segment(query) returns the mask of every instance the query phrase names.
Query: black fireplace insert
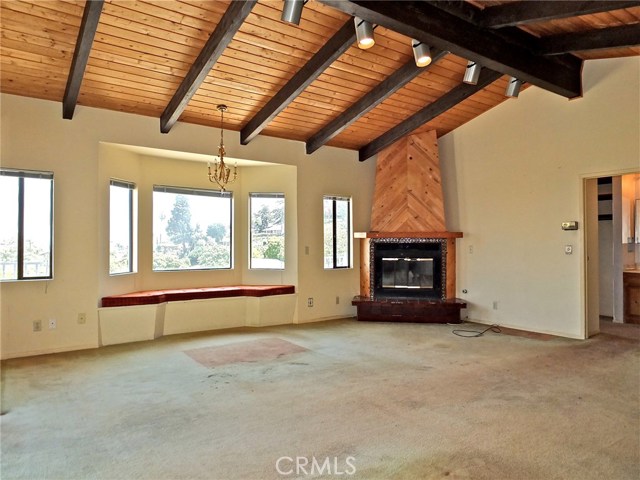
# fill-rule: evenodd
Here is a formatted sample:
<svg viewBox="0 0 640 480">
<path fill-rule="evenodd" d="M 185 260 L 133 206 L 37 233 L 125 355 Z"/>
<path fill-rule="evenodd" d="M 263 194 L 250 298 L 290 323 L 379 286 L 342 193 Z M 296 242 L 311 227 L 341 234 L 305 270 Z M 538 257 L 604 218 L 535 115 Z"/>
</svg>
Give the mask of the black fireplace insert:
<svg viewBox="0 0 640 480">
<path fill-rule="evenodd" d="M 444 299 L 446 280 L 445 275 L 446 243 L 443 239 L 390 238 L 388 239 L 374 239 L 371 243 L 371 272 L 372 298 L 377 299 L 416 299 L 433 300 Z"/>
</svg>

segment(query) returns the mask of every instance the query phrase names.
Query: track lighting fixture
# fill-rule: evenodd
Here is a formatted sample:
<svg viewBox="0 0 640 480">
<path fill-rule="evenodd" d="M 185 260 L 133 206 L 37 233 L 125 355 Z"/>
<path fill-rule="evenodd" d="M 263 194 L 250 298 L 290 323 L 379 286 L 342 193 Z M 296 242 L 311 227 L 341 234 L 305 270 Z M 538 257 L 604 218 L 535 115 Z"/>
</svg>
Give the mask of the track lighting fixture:
<svg viewBox="0 0 640 480">
<path fill-rule="evenodd" d="M 281 20 L 288 23 L 299 25 L 304 4 L 306 3 L 306 0 L 284 0 L 284 4 L 282 12 Z"/>
<path fill-rule="evenodd" d="M 373 27 L 371 23 L 362 19 L 358 17 L 354 17 L 355 28 L 358 46 L 361 49 L 368 49 L 374 46 L 375 42 L 373 31 Z"/>
<path fill-rule="evenodd" d="M 464 75 L 463 82 L 467 84 L 476 85 L 478 81 L 481 69 L 481 65 L 479 63 L 469 60 Z"/>
<path fill-rule="evenodd" d="M 411 42 L 414 55 L 416 66 L 420 67 L 424 67 L 430 64 L 432 60 L 430 51 L 430 47 L 426 44 L 413 38 Z"/>
<path fill-rule="evenodd" d="M 522 83 L 522 81 L 514 77 L 510 77 L 509 82 L 506 89 L 505 94 L 508 97 L 514 97 L 514 98 L 518 97 Z"/>
</svg>

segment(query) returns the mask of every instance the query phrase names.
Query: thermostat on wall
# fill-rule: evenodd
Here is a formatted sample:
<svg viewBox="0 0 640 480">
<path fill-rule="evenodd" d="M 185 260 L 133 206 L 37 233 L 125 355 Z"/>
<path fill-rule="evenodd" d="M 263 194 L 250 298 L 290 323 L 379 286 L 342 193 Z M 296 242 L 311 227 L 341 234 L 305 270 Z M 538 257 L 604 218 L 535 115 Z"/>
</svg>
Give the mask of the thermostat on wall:
<svg viewBox="0 0 640 480">
<path fill-rule="evenodd" d="M 562 222 L 562 225 L 561 223 L 562 230 L 578 230 L 578 222 L 576 221 L 570 221 L 566 222 Z"/>
</svg>

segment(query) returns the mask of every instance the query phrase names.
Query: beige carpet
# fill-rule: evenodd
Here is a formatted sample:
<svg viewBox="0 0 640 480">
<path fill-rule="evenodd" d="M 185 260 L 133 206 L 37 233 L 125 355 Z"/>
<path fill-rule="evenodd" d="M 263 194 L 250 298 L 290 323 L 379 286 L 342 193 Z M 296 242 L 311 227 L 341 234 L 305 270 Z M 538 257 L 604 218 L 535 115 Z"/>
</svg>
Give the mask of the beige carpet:
<svg viewBox="0 0 640 480">
<path fill-rule="evenodd" d="M 314 324 L 166 337 L 155 341 L 3 362 L 2 370 L 1 479 L 243 479 L 331 478 L 378 479 L 637 479 L 640 475 L 640 343 L 636 340 L 606 333 L 585 341 L 559 339 L 543 340 L 490 332 L 479 338 L 457 338 L 447 325 L 364 323 L 348 320 Z M 184 352 L 225 347 L 245 342 L 248 347 L 275 338 L 307 350 L 255 361 L 205 366 Z M 304 467 L 296 472 L 296 461 Z"/>
</svg>

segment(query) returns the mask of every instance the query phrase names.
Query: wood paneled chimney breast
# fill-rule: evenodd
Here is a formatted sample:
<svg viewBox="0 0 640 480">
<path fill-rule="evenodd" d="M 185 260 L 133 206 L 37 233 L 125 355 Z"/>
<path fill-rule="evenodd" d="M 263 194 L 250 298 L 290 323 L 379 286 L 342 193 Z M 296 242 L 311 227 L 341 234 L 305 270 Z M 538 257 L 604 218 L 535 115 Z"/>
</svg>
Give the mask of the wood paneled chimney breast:
<svg viewBox="0 0 640 480">
<path fill-rule="evenodd" d="M 375 232 L 446 232 L 443 196 L 436 131 L 406 136 L 380 153 L 377 160 L 376 180 L 371 222 L 371 230 Z"/>
</svg>

